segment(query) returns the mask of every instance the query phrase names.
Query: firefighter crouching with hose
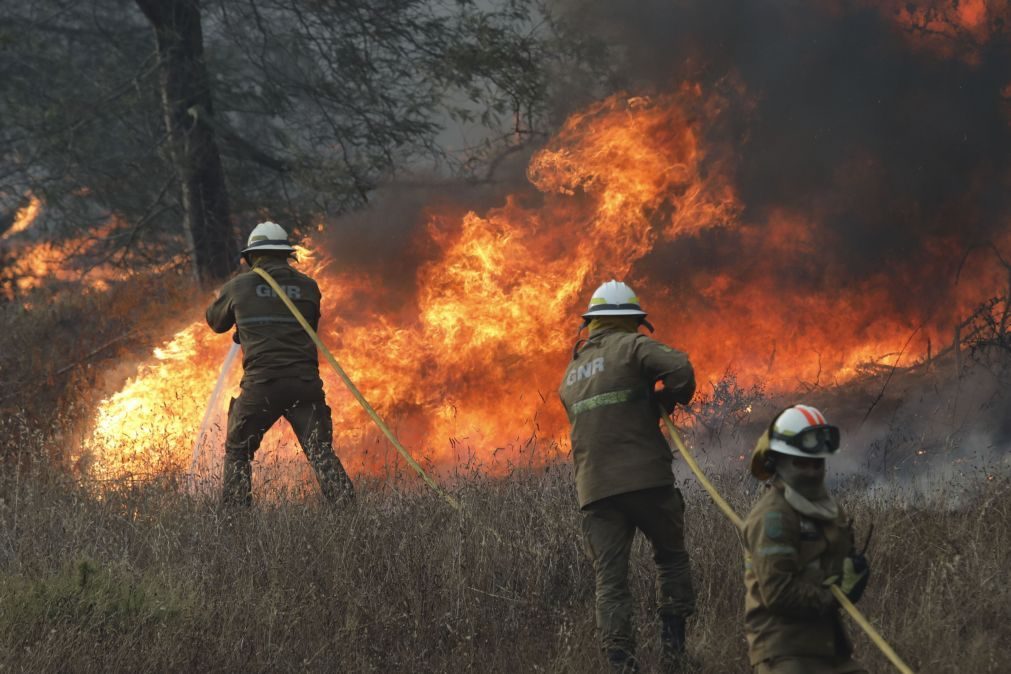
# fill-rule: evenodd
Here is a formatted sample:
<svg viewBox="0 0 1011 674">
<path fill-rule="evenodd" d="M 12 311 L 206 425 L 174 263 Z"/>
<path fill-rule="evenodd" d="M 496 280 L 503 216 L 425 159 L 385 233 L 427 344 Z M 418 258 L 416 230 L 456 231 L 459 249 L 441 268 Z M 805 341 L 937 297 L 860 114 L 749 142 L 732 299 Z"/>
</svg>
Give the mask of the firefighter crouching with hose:
<svg viewBox="0 0 1011 674">
<path fill-rule="evenodd" d="M 227 282 L 206 312 L 207 323 L 218 334 L 236 328 L 235 339 L 242 345 L 244 370 L 239 398 L 233 398 L 229 407 L 223 477 L 223 503 L 232 506 L 250 506 L 252 501 L 251 461 L 266 431 L 283 415 L 290 423 L 317 477 L 325 500 L 333 505 L 353 500 L 353 485 L 333 449 L 331 411 L 326 403 L 319 373 L 317 347 L 265 280 L 252 270 L 236 276 Z M 319 323 L 321 294 L 316 281 L 290 267 L 287 261 L 294 251 L 283 228 L 270 221 L 258 224 L 251 233 L 242 255 L 248 265 L 264 269 L 277 281 L 315 329 Z"/>
<path fill-rule="evenodd" d="M 768 489 L 747 517 L 744 529 L 746 549 L 745 583 L 746 587 L 745 626 L 751 663 L 757 674 L 866 674 L 866 670 L 851 658 L 852 649 L 843 627 L 838 605 L 828 587 L 836 583 L 853 603 L 861 597 L 870 572 L 864 554 L 855 551 L 853 533 L 835 499 L 828 492 L 825 483 L 825 459 L 839 450 L 839 428 L 829 425 L 820 411 L 807 405 L 795 405 L 778 414 L 759 439 L 753 453 L 750 468 L 756 478 L 769 481 Z"/>
<path fill-rule="evenodd" d="M 667 670 L 680 671 L 685 665 L 685 618 L 694 612 L 695 601 L 688 555 L 684 541 L 684 502 L 672 475 L 670 449 L 659 428 L 660 404 L 669 413 L 676 403 L 687 404 L 696 390 L 693 369 L 686 355 L 637 332 L 640 325 L 650 326 L 635 294 L 626 284 L 610 280 L 595 291 L 583 319 L 590 338 L 577 344 L 559 391 L 570 421 L 572 451 L 585 547 L 594 565 L 596 588 L 595 618 L 603 648 L 614 671 L 636 672 L 633 602 L 628 583 L 629 557 L 636 528 L 652 543 L 657 571 L 657 588 L 663 663 Z M 663 382 L 661 391 L 653 391 L 657 382 Z"/>
</svg>

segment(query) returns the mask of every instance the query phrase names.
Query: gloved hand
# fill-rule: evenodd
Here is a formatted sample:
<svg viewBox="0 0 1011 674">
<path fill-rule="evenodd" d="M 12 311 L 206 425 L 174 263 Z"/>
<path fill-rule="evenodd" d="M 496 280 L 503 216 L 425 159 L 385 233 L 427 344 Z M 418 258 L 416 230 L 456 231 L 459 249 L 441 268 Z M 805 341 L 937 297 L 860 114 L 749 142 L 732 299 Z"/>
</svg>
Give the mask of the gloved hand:
<svg viewBox="0 0 1011 674">
<path fill-rule="evenodd" d="M 853 552 L 844 559 L 842 577 L 838 584 L 843 593 L 855 604 L 860 599 L 868 582 L 870 571 L 868 562 L 864 555 L 860 553 Z"/>
<path fill-rule="evenodd" d="M 654 396 L 656 400 L 667 414 L 670 415 L 673 411 L 677 402 L 671 392 L 663 388 L 655 391 Z"/>
<path fill-rule="evenodd" d="M 237 330 L 233 332 L 232 337 L 232 341 L 236 344 L 241 344 L 239 338 L 239 336 Z"/>
</svg>

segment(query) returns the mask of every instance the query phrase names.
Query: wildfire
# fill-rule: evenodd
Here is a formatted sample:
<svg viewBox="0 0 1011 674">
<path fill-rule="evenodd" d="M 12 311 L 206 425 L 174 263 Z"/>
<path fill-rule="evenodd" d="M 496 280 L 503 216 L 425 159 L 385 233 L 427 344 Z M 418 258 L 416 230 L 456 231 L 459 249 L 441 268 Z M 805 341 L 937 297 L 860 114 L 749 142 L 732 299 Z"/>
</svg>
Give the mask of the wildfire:
<svg viewBox="0 0 1011 674">
<path fill-rule="evenodd" d="M 774 390 L 793 390 L 799 382 L 827 385 L 857 377 L 866 361 L 896 353 L 884 363 L 910 362 L 925 352 L 926 339 L 948 344 L 957 318 L 1003 281 L 1002 270 L 978 264 L 932 313 L 907 311 L 911 301 L 885 272 L 867 274 L 858 283 L 832 284 L 831 242 L 815 223 L 783 211 L 760 223 L 741 223 L 742 207 L 717 149 L 703 146 L 704 123 L 719 111 L 720 101 L 707 98 L 694 86 L 650 99 L 614 96 L 574 116 L 530 162 L 527 176 L 539 194 L 517 194 L 484 214 L 470 213 L 461 218 L 431 215 L 424 232 L 437 253 L 416 270 L 416 296 L 392 297 L 383 279 L 337 270 L 321 243 L 308 242 L 300 267 L 317 278 L 324 294 L 320 334 L 348 373 L 416 455 L 437 466 L 450 467 L 471 459 L 492 471 L 520 461 L 548 462 L 564 452 L 567 424 L 555 394 L 589 290 L 605 279 L 626 278 L 638 290 L 662 340 L 689 351 L 701 382 L 716 380 L 730 367 L 744 384 L 762 382 Z M 132 475 L 187 466 L 197 429 L 229 338 L 212 334 L 197 315 L 194 322 L 165 343 L 127 385 L 100 405 L 88 449 L 97 473 L 108 476 Z M 390 460 L 390 452 L 325 363 L 321 368 L 333 412 L 336 450 L 352 473 L 375 472 Z M 732 232 L 736 246 L 730 266 L 698 264 L 675 269 L 676 285 L 661 273 L 645 271 L 644 261 L 664 248 L 716 230 Z M 297 445 L 283 423 L 266 440 L 256 459 L 299 463 Z M 211 446 L 219 454 L 226 401 L 222 401 Z M 910 262 L 908 287 L 919 287 L 923 269 Z M 938 241 L 937 261 L 951 257 L 943 241 Z M 797 284 L 797 271 L 816 280 Z"/>
<path fill-rule="evenodd" d="M 142 366 L 137 376 L 121 390 L 103 403 L 94 419 L 93 442 L 116 447 L 118 452 L 103 454 L 97 465 L 99 477 L 113 477 L 124 472 L 157 472 L 166 468 L 165 460 L 174 456 L 176 446 L 193 437 L 193 419 L 190 415 L 202 402 L 191 397 L 198 390 L 210 391 L 216 374 L 213 370 L 189 365 L 200 355 L 208 352 L 217 340 L 210 339 L 197 323 L 179 333 L 165 345 L 154 350 L 153 362 Z M 178 381 L 184 370 L 186 382 Z M 123 438 L 133 438 L 136 442 L 124 442 Z"/>
<path fill-rule="evenodd" d="M 93 245 L 126 226 L 119 217 L 114 215 L 97 228 L 81 235 L 58 240 L 27 241 L 18 239 L 16 235 L 26 231 L 36 222 L 44 208 L 43 201 L 31 194 L 29 204 L 18 211 L 13 225 L 0 238 L 3 243 L 8 263 L 0 275 L 0 295 L 10 300 L 29 291 L 57 282 L 71 285 L 87 279 L 90 288 L 99 291 L 107 290 L 110 282 L 126 278 L 127 274 L 104 260 L 97 260 L 90 264 L 74 264 L 75 255 L 88 254 Z"/>
</svg>

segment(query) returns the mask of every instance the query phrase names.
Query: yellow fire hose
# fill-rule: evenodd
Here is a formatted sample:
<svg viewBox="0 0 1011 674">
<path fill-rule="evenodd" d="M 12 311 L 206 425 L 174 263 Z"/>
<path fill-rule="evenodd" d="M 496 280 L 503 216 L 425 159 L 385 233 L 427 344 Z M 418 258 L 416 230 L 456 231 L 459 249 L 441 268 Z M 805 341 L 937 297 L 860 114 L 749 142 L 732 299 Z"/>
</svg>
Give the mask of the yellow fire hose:
<svg viewBox="0 0 1011 674">
<path fill-rule="evenodd" d="M 302 314 L 272 276 L 262 268 L 252 267 L 254 271 L 268 283 L 323 354 L 347 388 L 401 455 L 429 486 L 457 511 L 462 511 L 462 507 L 458 500 L 438 486 L 403 446 L 345 372 Z M 739 531 L 743 531 L 743 521 L 719 493 L 705 475 L 683 443 L 676 428 L 662 409 L 661 415 L 677 448 L 692 471 L 717 505 L 731 521 Z M 830 589 L 840 604 L 902 674 L 914 674 L 912 669 L 904 663 L 885 640 L 837 586 L 833 585 Z M 497 532 L 491 531 L 499 538 Z"/>
<path fill-rule="evenodd" d="M 410 466 L 417 472 L 428 485 L 456 510 L 461 511 L 461 505 L 458 500 L 446 492 L 430 478 L 421 466 L 403 446 L 345 372 L 302 314 L 272 276 L 261 268 L 253 267 L 253 271 L 264 278 L 320 350 L 351 393 Z"/>
<path fill-rule="evenodd" d="M 661 407 L 661 415 L 671 437 L 682 457 L 707 492 L 716 504 L 739 531 L 743 532 L 744 522 L 720 494 L 704 474 L 692 455 L 685 446 L 675 426 Z M 848 598 L 837 585 L 831 585 L 829 589 L 842 607 L 897 669 L 901 674 L 914 674 L 913 670 L 900 658 L 882 636 Z"/>
</svg>

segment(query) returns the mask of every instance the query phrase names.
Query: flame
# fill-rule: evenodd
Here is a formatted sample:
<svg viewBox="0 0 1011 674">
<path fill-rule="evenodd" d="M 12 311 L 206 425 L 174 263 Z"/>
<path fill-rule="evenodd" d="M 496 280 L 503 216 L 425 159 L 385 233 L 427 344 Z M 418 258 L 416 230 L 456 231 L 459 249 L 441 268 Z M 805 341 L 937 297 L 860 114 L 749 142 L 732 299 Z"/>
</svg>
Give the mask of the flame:
<svg viewBox="0 0 1011 674">
<path fill-rule="evenodd" d="M 35 221 L 42 209 L 42 200 L 31 194 L 29 196 L 29 203 L 17 212 L 12 226 L 0 236 L 0 240 L 8 239 L 10 237 L 24 231 L 30 227 Z"/>
<path fill-rule="evenodd" d="M 180 332 L 166 344 L 154 349 L 152 362 L 142 366 L 137 376 L 99 407 L 94 423 L 92 438 L 96 442 L 115 444 L 118 450 L 114 455 L 104 455 L 96 470 L 99 477 L 111 477 L 127 472 L 156 472 L 165 469 L 161 459 L 170 454 L 175 444 L 192 435 L 192 421 L 187 416 L 200 401 L 187 398 L 186 394 L 212 387 L 215 373 L 207 369 L 186 367 L 198 354 L 206 352 L 211 341 L 199 324 L 194 324 Z M 181 368 L 186 368 L 186 387 L 179 387 L 178 376 Z M 121 442 L 124 437 L 137 438 L 138 442 Z M 168 443 L 167 447 L 158 447 L 158 443 Z"/>
<path fill-rule="evenodd" d="M 873 7 L 891 16 L 902 32 L 913 45 L 930 50 L 945 58 L 957 57 L 971 64 L 979 64 L 982 49 L 998 35 L 1011 29 L 1007 20 L 1011 13 L 1011 4 L 1006 0 L 888 0 L 872 3 Z"/>
<path fill-rule="evenodd" d="M 77 255 L 89 252 L 94 245 L 127 225 L 120 217 L 113 215 L 98 227 L 81 235 L 60 240 L 22 241 L 10 237 L 29 228 L 35 221 L 42 210 L 44 204 L 33 195 L 29 204 L 18 212 L 14 225 L 1 238 L 9 252 L 10 260 L 1 277 L 0 292 L 7 300 L 11 300 L 32 290 L 57 283 L 73 285 L 86 280 L 92 290 L 106 291 L 110 283 L 127 278 L 128 273 L 103 259 L 91 265 L 77 263 Z M 165 263 L 162 268 L 168 268 L 172 263 Z"/>
<path fill-rule="evenodd" d="M 1003 288 L 1004 271 L 991 264 L 972 265 L 953 292 L 940 295 L 932 312 L 905 310 L 913 303 L 892 269 L 847 283 L 819 282 L 799 287 L 785 272 L 791 263 L 815 278 L 848 277 L 824 265 L 833 244 L 815 223 L 784 210 L 759 223 L 740 223 L 742 210 L 721 148 L 704 144 L 706 122 L 717 116 L 723 102 L 689 85 L 674 94 L 650 98 L 613 96 L 573 116 L 530 161 L 527 178 L 538 192 L 512 195 L 499 207 L 458 217 L 431 213 L 422 233 L 434 252 L 415 272 L 416 293 L 408 298 L 388 287 L 382 277 L 341 270 L 321 243 L 308 239 L 298 267 L 317 279 L 324 293 L 320 334 L 357 385 L 417 457 L 447 469 L 468 461 L 495 472 L 520 462 L 544 463 L 565 453 L 568 425 L 555 395 L 589 291 L 607 278 L 629 278 L 651 312 L 660 338 L 690 353 L 700 382 L 716 381 L 731 367 L 743 384 L 760 382 L 777 391 L 845 382 L 866 372 L 867 362 L 910 363 L 924 354 L 928 338 L 938 349 L 951 341 L 955 323 L 992 290 Z M 121 390 L 100 403 L 86 451 L 97 474 L 112 477 L 184 468 L 228 341 L 196 320 L 167 341 Z M 367 418 L 324 363 L 321 369 L 333 413 L 336 449 L 353 474 L 377 472 L 390 461 L 390 449 L 379 441 Z M 732 231 L 739 243 L 732 265 L 690 265 L 677 271 L 678 285 L 645 271 L 646 258 L 668 245 L 723 230 Z M 287 424 L 276 424 L 256 458 L 305 467 Z M 900 281 L 910 288 L 922 287 L 922 261 L 914 261 Z M 936 241 L 930 253 L 936 266 L 951 258 L 950 242 Z M 219 456 L 225 403 L 221 402 L 212 447 Z"/>
</svg>

